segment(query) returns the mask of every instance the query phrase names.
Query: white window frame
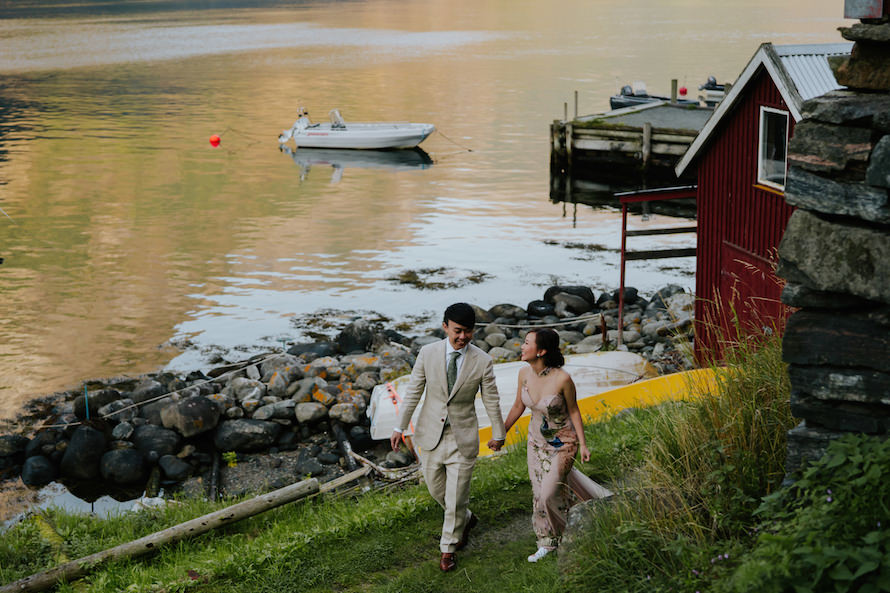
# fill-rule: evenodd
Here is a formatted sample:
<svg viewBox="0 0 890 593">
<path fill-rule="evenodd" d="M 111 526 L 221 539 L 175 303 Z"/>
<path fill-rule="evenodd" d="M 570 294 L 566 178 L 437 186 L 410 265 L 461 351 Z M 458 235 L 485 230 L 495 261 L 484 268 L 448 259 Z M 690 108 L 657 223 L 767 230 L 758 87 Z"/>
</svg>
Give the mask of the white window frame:
<svg viewBox="0 0 890 593">
<path fill-rule="evenodd" d="M 758 142 L 757 149 L 757 183 L 772 188 L 783 191 L 787 174 L 787 164 L 790 122 L 790 115 L 788 111 L 781 110 L 764 106 L 760 106 Z M 764 150 L 766 113 L 781 115 L 785 117 L 785 141 L 784 145 L 785 151 L 783 158 L 785 165 L 783 172 L 782 184 L 766 179 L 764 171 Z"/>
</svg>

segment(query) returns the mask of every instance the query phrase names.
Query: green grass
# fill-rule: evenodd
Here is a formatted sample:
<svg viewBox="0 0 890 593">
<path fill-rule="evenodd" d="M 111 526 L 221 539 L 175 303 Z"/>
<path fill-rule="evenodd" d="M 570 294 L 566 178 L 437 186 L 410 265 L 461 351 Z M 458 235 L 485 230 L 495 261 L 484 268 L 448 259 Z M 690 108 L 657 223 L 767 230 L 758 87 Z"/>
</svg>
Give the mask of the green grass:
<svg viewBox="0 0 890 593">
<path fill-rule="evenodd" d="M 553 557 L 534 565 L 524 560 L 536 548 L 531 526 L 531 491 L 527 473 L 524 446 L 517 446 L 501 457 L 479 460 L 471 488 L 472 506 L 481 521 L 468 548 L 458 556 L 459 568 L 455 573 L 443 574 L 438 569 L 438 536 L 441 526 L 441 511 L 420 484 L 388 492 L 372 492 L 359 497 L 327 497 L 291 504 L 163 549 L 151 556 L 105 564 L 76 584 L 58 586 L 59 591 L 245 591 L 414 591 L 538 591 L 559 591 L 559 570 Z M 53 544 L 39 528 L 40 521 L 34 517 L 17 525 L 0 539 L 0 582 L 7 583 L 57 564 L 60 550 L 70 560 L 132 540 L 226 506 L 185 499 L 179 505 L 102 520 L 51 509 L 43 515 L 61 539 Z M 652 410 L 641 410 L 586 427 L 593 457 L 581 469 L 601 482 L 611 483 L 641 462 L 646 444 L 646 419 L 656 417 Z"/>
<path fill-rule="evenodd" d="M 58 585 L 58 591 L 241 592 L 515 592 L 630 591 L 725 592 L 790 590 L 793 575 L 814 575 L 807 562 L 826 556 L 837 566 L 807 591 L 830 591 L 838 577 L 873 591 L 890 591 L 890 568 L 882 565 L 890 540 L 876 527 L 890 502 L 876 508 L 874 500 L 890 500 L 884 478 L 890 467 L 890 450 L 873 451 L 867 439 L 832 454 L 830 465 L 805 476 L 795 489 L 779 490 L 785 455 L 785 432 L 794 422 L 788 411 L 789 388 L 778 337 L 767 337 L 740 342 L 729 353 L 729 371 L 721 375 L 716 392 L 706 397 L 625 412 L 585 427 L 592 458 L 580 469 L 618 493 L 614 498 L 583 507 L 586 524 L 558 554 L 534 565 L 524 559 L 536 546 L 530 523 L 531 495 L 523 446 L 512 447 L 504 456 L 480 460 L 474 474 L 470 504 L 481 520 L 467 549 L 458 554 L 458 570 L 444 575 L 437 567 L 441 512 L 421 484 L 354 497 L 325 497 L 294 503 L 160 550 L 152 556 L 108 563 L 76 583 Z M 0 536 L 0 583 L 7 583 L 57 564 L 62 557 L 77 558 L 151 533 L 225 506 L 190 500 L 162 509 L 103 520 L 50 510 L 45 515 L 58 537 L 33 517 Z M 825 530 L 840 533 L 837 547 L 812 547 Z M 843 507 L 826 502 L 826 488 L 832 488 Z M 860 556 L 868 570 L 851 568 Z M 832 480 L 843 465 L 843 482 Z"/>
</svg>

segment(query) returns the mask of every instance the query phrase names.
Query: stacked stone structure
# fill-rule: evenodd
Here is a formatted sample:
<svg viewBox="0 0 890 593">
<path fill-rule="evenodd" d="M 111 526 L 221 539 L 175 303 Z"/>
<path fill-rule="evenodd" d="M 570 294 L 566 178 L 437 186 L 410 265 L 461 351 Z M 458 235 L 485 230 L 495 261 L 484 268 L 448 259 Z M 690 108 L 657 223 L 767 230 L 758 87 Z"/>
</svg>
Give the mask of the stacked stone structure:
<svg viewBox="0 0 890 593">
<path fill-rule="evenodd" d="M 789 149 L 789 170 L 784 196 L 795 209 L 779 248 L 779 274 L 788 281 L 782 296 L 783 302 L 799 309 L 789 317 L 783 344 L 783 358 L 789 363 L 792 413 L 803 421 L 789 433 L 787 469 L 790 475 L 806 461 L 820 457 L 831 440 L 851 431 L 886 436 L 890 431 L 890 202 L 890 22 L 886 16 L 880 20 L 865 20 L 840 32 L 844 38 L 855 42 L 850 56 L 831 61 L 837 81 L 846 87 L 806 102 Z"/>
</svg>

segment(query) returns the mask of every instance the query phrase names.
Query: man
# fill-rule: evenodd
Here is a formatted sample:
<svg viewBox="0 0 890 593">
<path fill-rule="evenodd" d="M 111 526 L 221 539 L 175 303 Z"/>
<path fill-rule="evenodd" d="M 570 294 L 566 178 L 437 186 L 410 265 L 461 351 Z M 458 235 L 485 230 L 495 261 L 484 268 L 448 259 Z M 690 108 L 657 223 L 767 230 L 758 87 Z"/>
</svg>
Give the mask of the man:
<svg viewBox="0 0 890 593">
<path fill-rule="evenodd" d="M 467 303 L 456 303 L 446 309 L 442 323 L 447 339 L 424 346 L 418 354 L 391 441 L 394 450 L 398 450 L 402 434 L 407 428 L 425 388 L 426 394 L 415 428 L 414 442 L 420 447 L 424 476 L 430 495 L 445 509 L 440 544 L 440 569 L 446 572 L 456 568 L 455 551 L 466 545 L 469 532 L 478 520 L 468 509 L 471 476 L 479 450 L 478 423 L 475 408 L 475 395 L 481 390 L 482 400 L 492 426 L 495 449 L 499 449 L 506 438 L 491 357 L 471 343 L 475 325 L 475 311 Z"/>
</svg>

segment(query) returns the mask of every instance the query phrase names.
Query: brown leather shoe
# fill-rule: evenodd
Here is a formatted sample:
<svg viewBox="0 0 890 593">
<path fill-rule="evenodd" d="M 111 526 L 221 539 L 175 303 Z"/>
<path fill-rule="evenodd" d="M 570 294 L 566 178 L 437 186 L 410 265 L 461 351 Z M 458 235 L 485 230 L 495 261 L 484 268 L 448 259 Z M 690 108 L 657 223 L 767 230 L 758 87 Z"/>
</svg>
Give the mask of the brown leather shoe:
<svg viewBox="0 0 890 593">
<path fill-rule="evenodd" d="M 476 515 L 471 513 L 470 517 L 467 521 L 463 530 L 461 538 L 456 547 L 457 550 L 461 550 L 467 545 L 469 538 L 470 531 L 478 524 L 478 519 Z"/>
<path fill-rule="evenodd" d="M 454 553 L 442 552 L 439 567 L 444 572 L 448 572 L 454 570 L 456 567 L 456 559 Z"/>
</svg>

